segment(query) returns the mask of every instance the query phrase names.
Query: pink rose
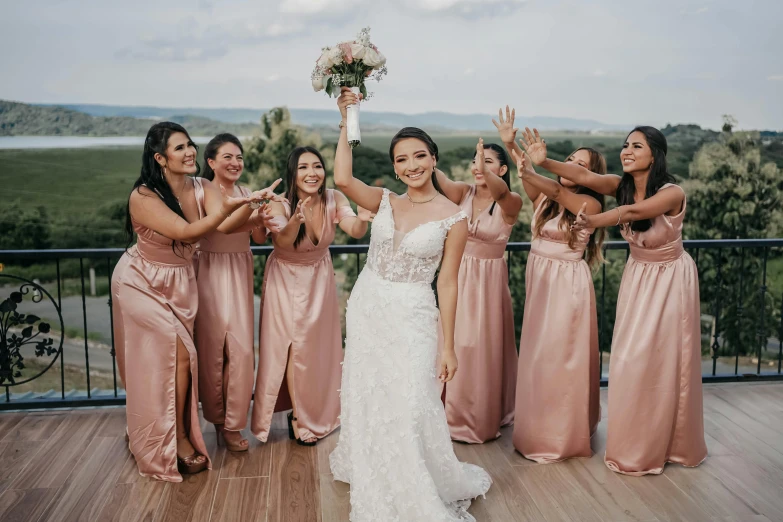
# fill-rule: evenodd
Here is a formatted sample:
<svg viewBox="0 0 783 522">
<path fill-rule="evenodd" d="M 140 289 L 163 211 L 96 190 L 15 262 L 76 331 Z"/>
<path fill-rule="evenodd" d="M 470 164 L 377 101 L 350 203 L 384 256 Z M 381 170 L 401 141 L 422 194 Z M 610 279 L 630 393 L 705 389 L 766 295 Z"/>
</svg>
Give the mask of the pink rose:
<svg viewBox="0 0 783 522">
<path fill-rule="evenodd" d="M 339 46 L 343 54 L 344 60 L 345 63 L 350 64 L 353 62 L 353 57 L 350 43 L 340 43 Z"/>
</svg>

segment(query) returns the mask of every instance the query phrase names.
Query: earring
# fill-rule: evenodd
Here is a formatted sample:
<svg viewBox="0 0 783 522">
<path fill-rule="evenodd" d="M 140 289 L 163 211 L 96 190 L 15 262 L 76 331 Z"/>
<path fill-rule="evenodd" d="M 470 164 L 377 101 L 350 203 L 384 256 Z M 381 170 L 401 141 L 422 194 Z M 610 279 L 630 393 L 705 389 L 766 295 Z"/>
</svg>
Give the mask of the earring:
<svg viewBox="0 0 783 522">
<path fill-rule="evenodd" d="M 399 174 L 395 174 L 396 179 L 399 180 L 400 179 L 398 175 Z"/>
</svg>

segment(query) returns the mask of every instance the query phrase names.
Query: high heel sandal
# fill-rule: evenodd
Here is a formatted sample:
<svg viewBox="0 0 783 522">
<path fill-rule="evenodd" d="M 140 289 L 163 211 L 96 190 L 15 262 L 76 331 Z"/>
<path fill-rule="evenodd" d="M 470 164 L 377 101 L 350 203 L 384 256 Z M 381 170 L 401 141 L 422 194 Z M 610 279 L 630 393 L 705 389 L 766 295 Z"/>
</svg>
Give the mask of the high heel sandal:
<svg viewBox="0 0 783 522">
<path fill-rule="evenodd" d="M 289 412 L 288 416 L 288 420 L 289 438 L 295 441 L 298 445 L 305 446 L 315 446 L 318 440 L 311 442 L 307 442 L 295 436 L 293 426 L 293 421 L 299 420 L 295 417 L 293 417 L 293 412 Z"/>
<path fill-rule="evenodd" d="M 247 442 L 247 439 L 242 439 L 238 442 L 233 442 L 225 438 L 225 432 L 230 430 L 225 430 L 224 425 L 218 424 L 214 424 L 217 434 L 217 442 L 218 446 L 224 445 L 229 451 L 236 452 L 243 452 L 248 451 L 249 447 L 249 443 L 244 445 L 243 446 L 242 442 Z"/>
<path fill-rule="evenodd" d="M 207 469 L 207 458 L 197 452 L 195 452 L 191 455 L 184 458 L 177 456 L 177 463 L 178 471 L 182 474 L 196 474 Z M 199 457 L 203 458 L 203 461 L 198 461 Z"/>
</svg>

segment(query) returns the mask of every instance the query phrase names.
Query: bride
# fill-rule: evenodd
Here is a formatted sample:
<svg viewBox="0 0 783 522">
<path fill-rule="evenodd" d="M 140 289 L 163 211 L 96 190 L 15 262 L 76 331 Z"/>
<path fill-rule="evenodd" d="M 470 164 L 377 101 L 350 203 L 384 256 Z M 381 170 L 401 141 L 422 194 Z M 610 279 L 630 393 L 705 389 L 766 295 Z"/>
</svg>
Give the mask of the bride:
<svg viewBox="0 0 783 522">
<path fill-rule="evenodd" d="M 346 312 L 347 333 L 341 392 L 341 429 L 338 445 L 329 458 L 334 479 L 351 484 L 351 522 L 417 521 L 438 522 L 475 521 L 467 511 L 471 499 L 486 493 L 492 480 L 481 467 L 459 462 L 454 454 L 440 393 L 442 383 L 450 381 L 458 369 L 453 340 L 456 307 L 458 270 L 468 235 L 467 216 L 441 193 L 433 173 L 437 159 L 437 146 L 425 132 L 415 128 L 404 128 L 391 140 L 390 155 L 396 175 L 409 187 L 405 195 L 398 196 L 385 189 L 369 186 L 352 176 L 352 156 L 345 127 L 346 107 L 360 100 L 344 86 L 338 102 L 343 121 L 334 164 L 334 181 L 338 188 L 360 206 L 375 212 L 367 261 L 351 293 Z M 439 313 L 443 326 L 444 346 L 438 370 L 436 363 Z M 439 312 L 431 285 L 439 266 L 438 289 Z"/>
</svg>

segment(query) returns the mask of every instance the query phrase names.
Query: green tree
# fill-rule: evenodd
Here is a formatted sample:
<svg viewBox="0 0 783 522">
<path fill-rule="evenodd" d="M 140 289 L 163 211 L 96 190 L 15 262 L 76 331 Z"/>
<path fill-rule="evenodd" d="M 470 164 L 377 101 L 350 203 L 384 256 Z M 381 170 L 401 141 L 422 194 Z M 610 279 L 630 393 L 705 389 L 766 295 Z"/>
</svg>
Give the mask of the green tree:
<svg viewBox="0 0 783 522">
<path fill-rule="evenodd" d="M 0 206 L 0 250 L 12 250 L 45 249 L 50 247 L 49 217 L 44 206 L 29 207 L 15 201 Z"/>
<path fill-rule="evenodd" d="M 780 169 L 774 163 L 761 161 L 759 133 L 727 131 L 716 141 L 704 144 L 695 155 L 690 167 L 690 179 L 683 184 L 688 196 L 688 217 L 685 222 L 687 237 L 703 239 L 735 239 L 775 237 L 780 233 L 781 211 Z M 718 317 L 718 341 L 712 340 L 715 355 L 753 354 L 777 328 L 779 317 L 772 294 L 767 291 L 769 280 L 764 280 L 764 255 L 771 255 L 761 249 L 747 248 L 729 252 L 725 249 L 702 250 L 699 262 L 703 310 Z M 733 121 L 725 127 L 729 128 L 737 122 Z"/>
</svg>

